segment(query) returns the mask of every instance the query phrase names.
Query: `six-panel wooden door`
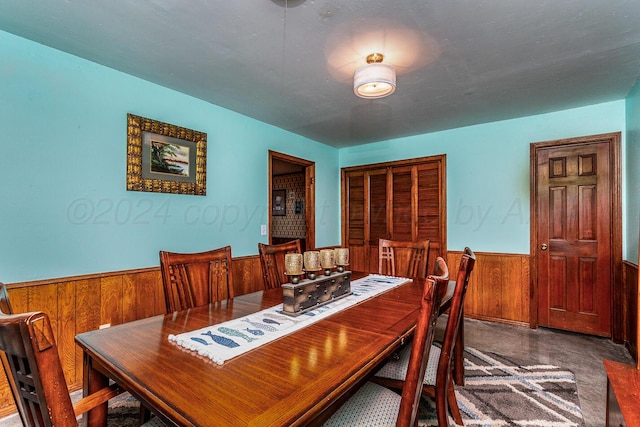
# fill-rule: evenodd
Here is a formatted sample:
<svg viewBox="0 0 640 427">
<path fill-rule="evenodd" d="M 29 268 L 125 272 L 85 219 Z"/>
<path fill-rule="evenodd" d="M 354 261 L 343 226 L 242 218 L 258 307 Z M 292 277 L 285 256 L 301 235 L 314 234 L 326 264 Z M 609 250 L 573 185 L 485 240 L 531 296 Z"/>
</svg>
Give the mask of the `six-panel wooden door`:
<svg viewBox="0 0 640 427">
<path fill-rule="evenodd" d="M 611 336 L 611 318 L 613 265 L 612 246 L 612 223 L 611 160 L 609 142 L 590 142 L 541 148 L 537 152 L 537 218 L 538 230 L 537 239 L 538 321 L 538 325 L 603 336 Z"/>
</svg>

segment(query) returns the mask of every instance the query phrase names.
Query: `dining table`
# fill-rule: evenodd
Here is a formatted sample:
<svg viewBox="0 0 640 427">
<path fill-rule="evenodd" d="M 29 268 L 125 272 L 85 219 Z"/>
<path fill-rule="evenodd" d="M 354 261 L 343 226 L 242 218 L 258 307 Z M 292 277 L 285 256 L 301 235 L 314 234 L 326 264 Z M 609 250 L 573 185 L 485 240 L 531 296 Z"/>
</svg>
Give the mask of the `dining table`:
<svg viewBox="0 0 640 427">
<path fill-rule="evenodd" d="M 412 279 L 405 283 L 220 364 L 175 344 L 168 337 L 247 316 L 282 303 L 283 293 L 281 288 L 268 289 L 199 307 L 151 317 L 77 335 L 76 342 L 83 351 L 83 390 L 86 396 L 113 380 L 129 392 L 165 424 L 171 426 L 279 426 L 320 425 L 373 374 L 390 355 L 409 340 L 415 328 L 425 279 Z M 107 408 L 106 403 L 85 415 L 88 426 L 105 426 Z M 352 280 L 366 275 L 362 273 L 352 272 Z"/>
</svg>

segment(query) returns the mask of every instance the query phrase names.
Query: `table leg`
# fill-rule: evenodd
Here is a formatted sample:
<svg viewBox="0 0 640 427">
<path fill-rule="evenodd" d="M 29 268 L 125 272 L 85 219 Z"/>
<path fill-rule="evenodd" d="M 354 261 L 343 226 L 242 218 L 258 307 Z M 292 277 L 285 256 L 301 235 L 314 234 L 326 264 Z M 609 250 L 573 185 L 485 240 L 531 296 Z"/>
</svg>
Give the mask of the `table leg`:
<svg viewBox="0 0 640 427">
<path fill-rule="evenodd" d="M 87 396 L 107 386 L 109 382 L 108 378 L 93 366 L 93 359 L 85 352 L 83 355 L 83 395 Z M 108 402 L 103 403 L 105 404 L 100 405 L 84 414 L 85 424 L 88 427 L 105 427 L 107 423 Z"/>
<path fill-rule="evenodd" d="M 464 325 L 464 312 L 462 308 L 461 317 L 453 353 L 453 379 L 455 384 L 459 386 L 464 386 Z"/>
</svg>

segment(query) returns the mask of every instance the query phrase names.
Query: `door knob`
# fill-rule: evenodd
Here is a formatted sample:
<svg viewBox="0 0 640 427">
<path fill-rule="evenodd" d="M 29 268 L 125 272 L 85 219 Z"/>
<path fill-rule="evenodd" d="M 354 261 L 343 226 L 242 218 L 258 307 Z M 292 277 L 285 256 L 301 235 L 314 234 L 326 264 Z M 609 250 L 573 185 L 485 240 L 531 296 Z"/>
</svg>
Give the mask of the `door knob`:
<svg viewBox="0 0 640 427">
<path fill-rule="evenodd" d="M 541 246 L 541 250 L 545 251 L 546 249 L 547 251 L 548 245 L 545 243 L 543 243 Z"/>
</svg>

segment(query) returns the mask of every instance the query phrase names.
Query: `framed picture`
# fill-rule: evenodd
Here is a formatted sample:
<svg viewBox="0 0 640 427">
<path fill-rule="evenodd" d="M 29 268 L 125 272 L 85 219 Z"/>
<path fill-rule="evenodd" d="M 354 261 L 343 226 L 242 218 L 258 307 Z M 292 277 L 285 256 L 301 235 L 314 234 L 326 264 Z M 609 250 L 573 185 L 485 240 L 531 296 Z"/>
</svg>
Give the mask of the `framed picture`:
<svg viewBox="0 0 640 427">
<path fill-rule="evenodd" d="M 286 216 L 286 188 L 281 190 L 272 190 L 272 216 Z"/>
<path fill-rule="evenodd" d="M 206 195 L 206 133 L 200 132 L 134 115 L 127 114 L 127 190 L 197 195 Z"/>
</svg>

